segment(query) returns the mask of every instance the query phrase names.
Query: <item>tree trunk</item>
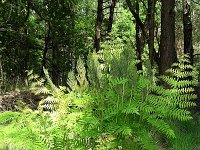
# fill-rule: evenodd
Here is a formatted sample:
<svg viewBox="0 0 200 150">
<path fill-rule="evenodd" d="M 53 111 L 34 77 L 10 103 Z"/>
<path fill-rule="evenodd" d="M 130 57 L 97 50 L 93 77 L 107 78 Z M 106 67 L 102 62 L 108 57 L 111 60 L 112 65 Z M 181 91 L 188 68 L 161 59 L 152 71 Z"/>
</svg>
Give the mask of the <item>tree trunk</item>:
<svg viewBox="0 0 200 150">
<path fill-rule="evenodd" d="M 60 67 L 58 63 L 59 56 L 59 52 L 58 45 L 56 39 L 53 39 L 52 42 L 52 81 L 55 85 L 59 85 L 60 77 L 60 71 L 59 69 Z"/>
<path fill-rule="evenodd" d="M 71 53 L 71 58 L 72 68 L 71 68 L 75 73 L 76 71 L 76 66 L 78 58 L 78 54 L 79 55 L 77 50 L 76 49 L 76 45 L 75 41 L 76 43 L 75 30 L 75 13 L 73 9 L 74 8 L 71 8 L 70 17 L 71 23 L 71 27 L 70 25 L 71 29 L 71 47 L 70 45 Z"/>
<path fill-rule="evenodd" d="M 183 30 L 184 34 L 184 54 L 189 54 L 190 58 L 191 64 L 193 64 L 193 53 L 194 53 L 192 41 L 192 26 L 191 15 L 190 4 L 190 0 L 183 0 L 183 24 L 184 32 Z"/>
<path fill-rule="evenodd" d="M 161 9 L 161 33 L 160 52 L 160 59 L 159 70 L 159 74 L 161 75 L 165 74 L 165 71 L 169 68 L 170 68 L 173 63 L 177 60 L 177 54 L 175 48 L 175 9 L 174 11 L 175 5 L 175 0 L 161 0 L 162 4 Z"/>
<path fill-rule="evenodd" d="M 112 27 L 114 18 L 114 11 L 116 4 L 116 0 L 111 0 L 110 10 L 109 15 L 109 20 L 108 24 L 107 33 L 108 34 L 112 31 Z"/>
<path fill-rule="evenodd" d="M 97 16 L 96 20 L 95 29 L 95 34 L 94 47 L 96 50 L 97 53 L 100 49 L 100 45 L 101 31 L 100 33 L 101 26 L 103 19 L 103 0 L 98 0 Z"/>
<path fill-rule="evenodd" d="M 141 57 L 142 59 L 141 54 L 142 56 L 143 47 L 142 42 L 140 38 L 140 27 L 137 21 L 136 22 L 136 27 L 135 25 L 136 33 L 136 51 L 137 59 L 140 61 L 137 65 L 137 70 L 142 70 L 142 62 Z M 136 13 L 139 17 L 139 0 L 136 0 Z"/>
<path fill-rule="evenodd" d="M 145 38 L 147 37 L 144 24 L 142 22 L 139 16 L 139 0 L 136 0 L 136 11 L 135 11 L 132 3 L 131 0 L 126 0 L 127 6 L 128 6 L 130 11 L 135 19 L 136 25 L 135 27 L 136 31 L 136 52 L 137 58 L 140 62 L 137 65 L 137 70 L 142 70 L 142 63 L 141 56 L 147 39 Z"/>
<path fill-rule="evenodd" d="M 50 24 L 49 22 L 47 27 L 47 25 L 45 26 L 47 34 L 46 36 L 45 34 L 45 42 L 43 54 L 42 63 L 41 74 L 39 75 L 43 76 L 44 75 L 43 68 L 44 67 L 46 67 L 46 56 L 48 51 L 50 39 Z"/>
<path fill-rule="evenodd" d="M 24 70 L 28 70 L 29 58 L 29 41 L 28 37 L 29 39 L 28 30 L 28 26 L 27 23 L 24 27 L 25 41 L 24 45 L 25 43 L 24 47 L 25 45 L 25 49 L 24 64 Z M 22 77 L 25 77 L 25 73 L 24 76 Z"/>
<path fill-rule="evenodd" d="M 154 36 L 155 22 L 154 24 L 155 18 L 155 8 L 156 0 L 148 0 L 148 24 L 149 30 L 149 34 L 148 38 L 149 37 L 148 41 L 149 49 L 149 59 L 152 66 L 154 63 L 154 59 L 156 62 L 155 58 L 156 59 L 155 57 L 156 53 L 154 47 Z"/>
<path fill-rule="evenodd" d="M 146 34 L 145 27 L 141 20 L 139 16 L 139 14 L 137 14 L 134 10 L 133 3 L 132 5 L 131 0 L 126 0 L 127 5 L 131 13 L 135 19 L 135 20 L 139 26 L 142 31 L 143 36 L 146 37 Z"/>
</svg>

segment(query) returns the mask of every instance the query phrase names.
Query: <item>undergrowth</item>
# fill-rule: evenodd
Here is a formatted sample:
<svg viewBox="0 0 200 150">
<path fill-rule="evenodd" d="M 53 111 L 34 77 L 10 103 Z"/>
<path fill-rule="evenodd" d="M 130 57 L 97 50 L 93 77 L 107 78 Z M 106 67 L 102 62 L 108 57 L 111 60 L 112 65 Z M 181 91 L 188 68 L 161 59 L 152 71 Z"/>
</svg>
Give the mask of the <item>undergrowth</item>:
<svg viewBox="0 0 200 150">
<path fill-rule="evenodd" d="M 70 72 L 68 76 L 68 88 L 64 87 L 56 87 L 52 82 L 48 74 L 47 70 L 44 69 L 46 80 L 42 79 L 29 72 L 29 80 L 32 84 L 32 89 L 37 93 L 44 93 L 49 95 L 39 103 L 38 111 L 34 112 L 28 108 L 20 109 L 19 112 L 5 112 L 0 115 L 0 132 L 1 136 L 0 145 L 6 149 L 26 149 L 75 150 L 110 150 L 108 149 L 116 150 L 123 149 L 125 150 L 138 149 L 154 150 L 158 149 L 158 135 L 162 136 L 173 141 L 179 134 L 170 122 L 174 121 L 187 121 L 192 119 L 191 113 L 188 109 L 196 105 L 192 100 L 196 98 L 192 86 L 196 84 L 195 77 L 188 81 L 188 76 L 195 76 L 195 73 L 189 64 L 186 64 L 188 61 L 187 57 L 181 58 L 179 62 L 173 65 L 173 69 L 168 70 L 168 75 L 160 77 L 161 80 L 166 82 L 169 86 L 168 88 L 163 87 L 155 82 L 151 81 L 152 76 L 148 76 L 148 73 L 142 72 L 138 73 L 135 66 L 137 63 L 130 50 L 124 49 L 123 45 L 118 47 L 109 54 L 106 47 L 100 56 L 94 53 L 89 54 L 88 59 L 88 73 L 86 77 L 85 65 L 80 58 L 77 64 L 77 73 Z M 103 63 L 98 63 L 101 58 Z"/>
</svg>

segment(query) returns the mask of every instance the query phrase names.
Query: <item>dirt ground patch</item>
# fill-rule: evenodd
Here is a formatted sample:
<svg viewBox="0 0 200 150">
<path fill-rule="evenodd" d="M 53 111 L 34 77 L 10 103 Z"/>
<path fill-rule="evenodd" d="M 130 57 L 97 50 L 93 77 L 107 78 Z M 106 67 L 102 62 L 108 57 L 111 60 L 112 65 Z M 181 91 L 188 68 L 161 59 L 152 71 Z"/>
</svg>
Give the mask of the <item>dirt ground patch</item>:
<svg viewBox="0 0 200 150">
<path fill-rule="evenodd" d="M 15 111 L 17 110 L 16 106 L 18 106 L 20 102 L 22 102 L 27 105 L 33 110 L 36 110 L 38 106 L 40 100 L 44 99 L 47 96 L 43 94 L 37 95 L 32 91 L 26 90 L 28 91 L 22 90 L 24 91 L 11 91 L 3 93 L 0 94 L 0 112 L 5 111 Z"/>
</svg>

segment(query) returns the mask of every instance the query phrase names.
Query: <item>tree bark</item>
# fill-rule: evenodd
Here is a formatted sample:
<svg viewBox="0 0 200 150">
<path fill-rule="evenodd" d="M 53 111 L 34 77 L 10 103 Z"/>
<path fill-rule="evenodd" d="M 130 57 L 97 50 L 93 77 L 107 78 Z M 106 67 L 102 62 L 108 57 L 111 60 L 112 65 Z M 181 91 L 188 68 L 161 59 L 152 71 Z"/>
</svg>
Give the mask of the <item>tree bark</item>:
<svg viewBox="0 0 200 150">
<path fill-rule="evenodd" d="M 43 54 L 42 63 L 41 73 L 40 76 L 43 76 L 44 75 L 43 68 L 44 67 L 46 67 L 46 56 L 48 51 L 50 40 L 50 25 L 51 24 L 47 23 L 48 25 L 45 26 L 47 34 L 45 36 L 45 42 Z"/>
<path fill-rule="evenodd" d="M 155 58 L 156 59 L 155 57 L 156 53 L 154 47 L 154 36 L 155 22 L 154 24 L 155 18 L 155 8 L 156 0 L 148 0 L 148 20 L 149 34 L 148 39 L 149 37 L 148 41 L 149 49 L 149 59 L 152 66 L 154 63 L 154 59 L 156 62 Z"/>
<path fill-rule="evenodd" d="M 116 0 L 111 0 L 110 10 L 109 15 L 109 20 L 108 24 L 107 33 L 108 34 L 112 31 L 112 27 L 114 18 L 114 12 L 116 4 Z"/>
<path fill-rule="evenodd" d="M 136 51 L 137 59 L 140 61 L 137 65 L 137 70 L 142 70 L 142 59 L 140 58 L 142 58 L 141 54 L 142 56 L 143 47 L 142 40 L 141 42 L 140 35 L 140 26 L 138 22 L 136 20 L 136 27 L 135 25 L 136 33 Z M 139 0 L 136 0 L 136 13 L 139 17 Z"/>
<path fill-rule="evenodd" d="M 192 41 L 192 26 L 191 15 L 190 4 L 190 0 L 183 0 L 183 28 L 184 32 L 183 30 L 184 34 L 184 54 L 189 54 L 190 58 L 191 64 L 193 64 L 193 53 L 194 53 Z"/>
<path fill-rule="evenodd" d="M 27 6 L 26 11 L 27 11 L 26 15 L 24 19 L 24 25 L 23 30 L 24 28 L 24 37 L 25 35 L 24 39 L 25 37 L 24 43 L 25 41 L 24 46 L 25 51 L 24 60 L 24 69 L 23 78 L 26 78 L 26 74 L 25 71 L 29 69 L 29 53 L 30 55 L 29 48 L 29 38 L 28 27 L 28 23 L 27 23 L 30 13 L 30 0 L 27 1 Z"/>
<path fill-rule="evenodd" d="M 145 44 L 147 39 L 147 35 L 145 30 L 145 26 L 143 22 L 141 20 L 139 16 L 139 0 L 136 0 L 136 9 L 135 11 L 132 3 L 130 0 L 126 0 L 127 6 L 128 6 L 130 11 L 135 19 L 135 21 L 136 27 L 135 25 L 136 33 L 136 52 L 137 58 L 140 62 L 137 65 L 137 70 L 142 70 L 142 62 L 141 57 L 144 47 Z"/>
<path fill-rule="evenodd" d="M 174 11 L 175 5 L 175 0 L 161 0 L 162 4 L 161 9 L 161 33 L 160 52 L 160 59 L 159 70 L 159 74 L 161 75 L 165 74 L 165 71 L 169 68 L 170 68 L 173 63 L 177 60 L 177 54 L 175 48 L 175 9 Z"/>
<path fill-rule="evenodd" d="M 29 58 L 29 39 L 28 30 L 28 26 L 27 23 L 24 27 L 25 41 L 24 45 L 25 43 L 24 47 L 25 45 L 25 49 L 24 64 L 24 69 L 25 71 L 28 70 Z M 25 78 L 25 75 L 24 76 Z"/>
<path fill-rule="evenodd" d="M 100 49 L 100 45 L 101 33 L 100 31 L 102 22 L 103 22 L 103 0 L 98 0 L 97 15 L 95 27 L 95 36 L 94 43 L 94 47 L 96 50 L 97 53 Z"/>
<path fill-rule="evenodd" d="M 148 7 L 147 20 L 144 22 L 148 21 L 148 23 L 147 24 L 142 22 L 139 16 L 139 0 L 136 0 L 136 9 L 135 11 L 133 5 L 130 0 L 126 0 L 127 6 L 128 6 L 130 11 L 135 19 L 136 23 L 136 39 L 137 55 L 139 60 L 141 60 L 141 55 L 143 51 L 144 47 L 147 41 L 149 48 L 149 58 L 152 66 L 155 61 L 158 65 L 159 59 L 159 55 L 160 54 L 156 53 L 154 46 L 154 38 L 155 22 L 154 24 L 155 18 L 155 8 L 156 0 L 149 0 L 148 3 Z M 142 65 L 140 62 L 137 66 L 137 67 L 140 71 L 142 67 Z M 149 32 L 147 33 L 147 28 Z"/>
<path fill-rule="evenodd" d="M 143 36 L 146 37 L 146 33 L 144 25 L 139 16 L 139 14 L 137 14 L 134 10 L 134 8 L 130 0 L 126 0 L 127 6 L 128 6 L 131 13 L 135 19 L 135 20 L 138 24 L 142 31 Z"/>
<path fill-rule="evenodd" d="M 58 61 L 59 57 L 59 52 L 57 40 L 55 37 L 52 41 L 52 61 L 51 59 L 52 65 L 52 81 L 55 85 L 59 85 L 60 77 L 60 69 Z"/>
</svg>

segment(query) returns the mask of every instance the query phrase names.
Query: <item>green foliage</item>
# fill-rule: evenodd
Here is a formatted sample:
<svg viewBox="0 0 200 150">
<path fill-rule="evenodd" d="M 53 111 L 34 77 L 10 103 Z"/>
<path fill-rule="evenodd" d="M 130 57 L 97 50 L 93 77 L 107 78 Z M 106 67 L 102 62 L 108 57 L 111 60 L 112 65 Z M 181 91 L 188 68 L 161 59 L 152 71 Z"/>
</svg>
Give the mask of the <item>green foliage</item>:
<svg viewBox="0 0 200 150">
<path fill-rule="evenodd" d="M 39 103 L 39 107 L 37 112 L 33 112 L 28 109 L 26 109 L 20 113 L 3 112 L 0 116 L 1 126 L 3 130 L 7 130 L 4 126 L 13 126 L 12 134 L 20 134 L 16 138 L 29 137 L 31 146 L 32 141 L 38 149 L 48 149 L 52 150 L 63 149 L 67 149 L 71 150 L 78 149 L 82 150 L 93 149 L 97 150 L 112 149 L 141 149 L 154 150 L 158 149 L 157 141 L 154 137 L 156 133 L 172 140 L 176 137 L 176 133 L 169 122 L 169 120 L 175 120 L 186 121 L 192 119 L 191 114 L 187 109 L 196 105 L 191 100 L 195 98 L 192 87 L 195 83 L 193 80 L 188 80 L 188 77 L 195 74 L 186 58 L 180 59 L 180 62 L 173 65 L 173 69 L 168 70 L 168 75 L 159 78 L 171 86 L 169 88 L 165 88 L 152 82 L 146 74 L 138 73 L 135 66 L 137 62 L 133 57 L 131 50 L 123 49 L 123 43 L 118 43 L 120 48 L 113 49 L 113 54 L 108 55 L 106 51 L 102 53 L 100 57 L 103 63 L 98 63 L 99 56 L 94 53 L 89 55 L 88 60 L 88 68 L 89 85 L 86 76 L 85 64 L 80 58 L 77 64 L 77 74 L 70 72 L 68 80 L 68 88 L 60 87 L 56 87 L 52 82 L 48 74 L 47 70 L 44 69 L 46 80 L 38 78 L 38 76 L 33 75 L 32 72 L 28 73 L 29 78 L 32 82 L 33 89 L 39 93 L 45 93 L 49 95 Z M 16 145 L 17 139 L 13 139 L 10 143 Z M 9 136 L 8 132 L 4 137 L 5 141 Z M 65 92 L 67 89 L 68 93 Z"/>
<path fill-rule="evenodd" d="M 16 112 L 11 112 L 7 111 L 5 112 L 0 114 L 0 123 L 1 125 L 8 124 L 13 121 L 17 119 L 19 117 L 20 113 Z"/>
<path fill-rule="evenodd" d="M 22 86 L 28 89 L 27 85 L 37 94 L 42 94 L 46 96 L 39 104 L 38 110 L 34 112 L 19 101 L 16 107 L 17 112 L 6 112 L 0 113 L 0 149 L 32 149 L 41 150 L 46 149 L 57 150 L 61 149 L 74 150 L 85 150 L 92 149 L 96 150 L 119 149 L 144 149 L 151 150 L 158 149 L 156 134 L 169 139 L 174 149 L 183 149 L 182 144 L 176 144 L 182 140 L 196 142 L 190 134 L 182 132 L 175 128 L 171 122 L 176 121 L 187 121 L 192 119 L 189 109 L 196 105 L 192 100 L 196 99 L 193 87 L 197 84 L 196 77 L 196 72 L 188 60 L 188 56 L 184 56 L 167 71 L 166 75 L 156 78 L 150 66 L 147 47 L 145 43 L 142 56 L 143 66 L 143 71 L 138 72 L 135 66 L 138 62 L 136 56 L 135 24 L 135 20 L 127 8 L 125 1 L 117 1 L 111 33 L 107 34 L 110 1 L 104 1 L 103 6 L 103 19 L 101 27 L 101 50 L 97 53 L 89 53 L 93 47 L 94 26 L 95 22 L 97 1 L 89 0 L 71 0 L 25 1 L 11 1 L 5 0 L 0 2 L 0 91 L 17 88 Z M 157 1 L 155 8 L 155 47 L 157 53 L 160 42 L 160 16 L 161 2 Z M 148 30 L 148 16 L 147 12 L 148 8 L 147 1 L 140 1 L 139 17 L 144 24 L 145 31 Z M 193 30 L 198 32 L 198 15 L 196 5 L 193 4 Z M 199 35 L 194 35 L 194 48 L 199 48 Z M 176 24 L 180 27 L 180 8 L 177 4 L 179 20 Z M 181 38 L 177 28 L 178 46 Z M 136 7 L 135 0 L 132 5 Z M 26 74 L 26 69 L 31 71 Z M 142 39 L 139 44 L 143 45 Z M 187 149 L 192 146 L 188 144 Z M 66 87 L 57 85 L 67 85 Z"/>
<path fill-rule="evenodd" d="M 172 127 L 175 132 L 176 136 L 176 139 L 172 140 L 171 139 L 169 144 L 172 150 L 195 150 L 200 148 L 199 142 L 198 141 L 200 132 L 199 134 L 199 130 L 199 114 L 195 114 L 194 116 L 194 120 L 192 120 L 185 122 L 171 122 Z"/>
<path fill-rule="evenodd" d="M 39 119 L 38 114 L 33 112 L 29 110 L 24 110 L 24 111 L 20 113 L 18 112 L 3 112 L 0 117 L 1 118 L 0 131 L 1 135 L 0 146 L 2 148 L 4 147 L 5 149 L 14 150 L 14 149 L 18 150 L 27 149 L 46 149 L 43 143 L 40 139 L 38 132 L 38 131 L 41 127 L 38 121 Z M 8 118 L 10 119 L 5 119 Z"/>
<path fill-rule="evenodd" d="M 190 100 L 193 100 L 197 98 L 197 97 L 195 93 L 194 86 L 196 86 L 198 84 L 197 79 L 197 72 L 194 67 L 191 66 L 189 61 L 189 57 L 186 55 L 184 55 L 179 58 L 179 62 L 172 65 L 172 66 L 173 67 L 166 72 L 170 75 L 166 76 L 162 76 L 160 77 L 162 80 L 163 81 L 169 85 L 169 89 L 157 89 L 157 93 L 158 91 L 161 96 L 164 99 L 165 97 L 166 101 L 170 101 L 166 99 L 168 99 L 172 99 L 168 105 L 171 105 L 173 107 L 186 108 L 191 107 L 196 105 L 195 103 Z M 185 115 L 187 114 L 185 111 Z M 183 120 L 185 119 L 183 118 L 182 118 Z"/>
<path fill-rule="evenodd" d="M 162 77 L 163 80 L 172 85 L 171 88 L 167 89 L 161 86 L 156 85 L 148 80 L 148 78 L 143 75 L 137 73 L 134 64 L 138 63 L 131 57 L 130 51 L 119 49 L 113 49 L 113 53 L 109 56 L 107 52 L 104 58 L 105 67 L 108 72 L 103 71 L 104 75 L 104 85 L 97 91 L 102 94 L 93 96 L 97 98 L 98 104 L 100 107 L 97 111 L 101 118 L 101 122 L 103 127 L 102 130 L 109 135 L 115 134 L 114 141 L 122 141 L 122 147 L 126 149 L 133 149 L 139 146 L 149 149 L 156 149 L 156 143 L 150 142 L 147 141 L 155 141 L 149 133 L 153 128 L 170 138 L 175 138 L 175 134 L 174 132 L 166 120 L 171 119 L 182 121 L 192 119 L 190 112 L 185 109 L 196 105 L 194 102 L 190 101 L 196 98 L 196 94 L 190 93 L 194 91 L 192 87 L 196 82 L 182 78 L 182 82 L 178 81 L 176 83 L 175 77 L 178 78 L 183 74 L 187 77 L 193 75 L 195 76 L 195 71 L 189 72 L 190 65 L 185 66 L 184 62 L 188 62 L 187 58 L 180 59 L 180 63 L 174 64 L 175 67 L 177 65 L 181 67 L 173 69 L 177 74 Z M 127 138 L 131 139 L 134 144 L 127 147 L 126 140 Z M 91 66 L 98 66 L 98 64 L 94 64 Z M 136 137 L 132 137 L 132 135 L 137 135 Z M 92 79 L 89 80 L 96 80 L 96 78 Z"/>
</svg>

